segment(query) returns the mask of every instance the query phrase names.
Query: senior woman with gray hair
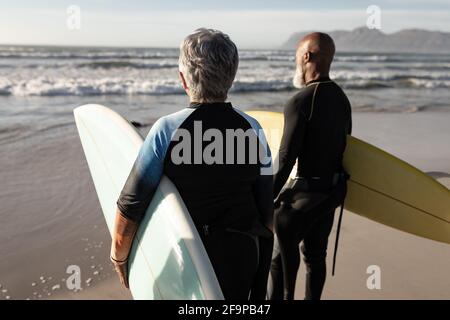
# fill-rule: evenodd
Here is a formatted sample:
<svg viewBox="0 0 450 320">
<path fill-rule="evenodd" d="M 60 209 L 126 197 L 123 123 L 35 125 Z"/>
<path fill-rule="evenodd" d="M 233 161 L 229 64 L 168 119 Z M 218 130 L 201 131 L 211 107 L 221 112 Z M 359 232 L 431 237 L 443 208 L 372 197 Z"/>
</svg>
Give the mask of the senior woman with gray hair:
<svg viewBox="0 0 450 320">
<path fill-rule="evenodd" d="M 273 205 L 270 154 L 261 129 L 257 121 L 225 102 L 238 68 L 238 50 L 228 36 L 217 30 L 199 29 L 185 38 L 180 47 L 179 71 L 180 82 L 190 99 L 190 105 L 176 113 L 160 118 L 153 126 L 148 134 L 117 202 L 117 211 L 111 251 L 111 259 L 123 284 L 128 287 L 127 272 L 127 259 L 138 226 L 150 202 L 163 173 L 175 184 L 189 211 L 202 239 L 224 295 L 225 299 L 264 299 L 270 262 L 273 241 L 272 226 Z"/>
</svg>

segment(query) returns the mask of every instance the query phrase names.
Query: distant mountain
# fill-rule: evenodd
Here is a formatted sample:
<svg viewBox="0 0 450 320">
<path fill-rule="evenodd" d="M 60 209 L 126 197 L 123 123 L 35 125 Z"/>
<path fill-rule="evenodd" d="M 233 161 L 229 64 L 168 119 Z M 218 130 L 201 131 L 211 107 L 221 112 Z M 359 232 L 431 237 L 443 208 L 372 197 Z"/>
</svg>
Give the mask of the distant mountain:
<svg viewBox="0 0 450 320">
<path fill-rule="evenodd" d="M 417 29 L 408 29 L 389 34 L 384 33 L 376 29 L 369 29 L 365 27 L 361 27 L 350 31 L 339 30 L 335 31 L 327 32 L 334 39 L 336 46 L 338 52 L 370 52 L 425 53 L 446 53 L 450 54 L 450 33 L 446 32 L 432 31 Z M 306 32 L 299 32 L 292 35 L 282 46 L 283 49 L 294 49 L 301 38 L 311 31 Z"/>
</svg>

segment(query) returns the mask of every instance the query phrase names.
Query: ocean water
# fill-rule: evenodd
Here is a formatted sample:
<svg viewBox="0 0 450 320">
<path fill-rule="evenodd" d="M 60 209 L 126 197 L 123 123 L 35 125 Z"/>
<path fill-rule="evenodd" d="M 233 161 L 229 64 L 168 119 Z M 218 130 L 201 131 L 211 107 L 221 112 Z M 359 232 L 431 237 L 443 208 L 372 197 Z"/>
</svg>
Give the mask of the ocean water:
<svg viewBox="0 0 450 320">
<path fill-rule="evenodd" d="M 178 49 L 138 48 L 100 48 L 34 47 L 0 46 L 0 96 L 28 97 L 33 96 L 53 97 L 58 96 L 108 96 L 172 95 L 183 93 L 178 80 Z M 338 53 L 333 64 L 331 76 L 345 89 L 373 92 L 381 89 L 410 90 L 414 92 L 418 90 L 430 91 L 450 88 L 450 56 L 438 55 L 372 54 Z M 294 70 L 294 51 L 283 51 L 241 50 L 238 75 L 232 89 L 232 93 L 280 92 L 293 90 L 292 77 Z"/>
<path fill-rule="evenodd" d="M 0 145 L 19 141 L 23 138 L 37 135 L 41 132 L 73 124 L 72 109 L 86 103 L 100 103 L 115 109 L 132 120 L 148 125 L 162 115 L 173 112 L 187 105 L 188 101 L 178 80 L 178 49 L 148 48 L 104 48 L 25 46 L 0 46 Z M 346 91 L 355 112 L 399 112 L 450 111 L 450 55 L 338 53 L 332 66 L 331 77 Z M 280 111 L 285 103 L 295 92 L 292 82 L 295 66 L 294 51 L 268 50 L 241 50 L 238 73 L 228 99 L 236 106 L 243 109 L 267 109 Z"/>
<path fill-rule="evenodd" d="M 101 103 L 116 109 L 136 121 L 151 121 L 156 117 L 175 111 L 188 103 L 178 79 L 178 49 L 144 48 L 94 48 L 72 47 L 0 46 L 0 143 L 16 140 L 39 131 L 72 123 L 72 108 L 85 103 Z M 418 112 L 433 110 L 450 110 L 450 56 L 446 55 L 338 53 L 332 66 L 331 76 L 348 94 L 354 111 L 395 112 Z M 237 106 L 244 109 L 257 108 L 281 110 L 287 99 L 295 93 L 292 83 L 295 65 L 293 51 L 267 50 L 241 50 L 239 70 L 229 98 Z"/>
</svg>

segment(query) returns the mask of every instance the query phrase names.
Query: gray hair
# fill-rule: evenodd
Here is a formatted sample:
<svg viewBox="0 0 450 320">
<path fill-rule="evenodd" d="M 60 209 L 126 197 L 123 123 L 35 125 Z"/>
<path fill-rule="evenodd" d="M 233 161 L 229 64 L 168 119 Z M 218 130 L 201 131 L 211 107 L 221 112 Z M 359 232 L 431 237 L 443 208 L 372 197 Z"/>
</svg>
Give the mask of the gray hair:
<svg viewBox="0 0 450 320">
<path fill-rule="evenodd" d="M 227 94 L 232 85 L 237 71 L 239 60 L 237 47 L 231 40 L 229 36 L 217 30 L 201 28 L 196 30 L 185 38 L 180 47 L 179 67 L 184 76 L 188 86 L 191 99 L 196 102 L 206 102 L 223 101 L 227 98 Z"/>
</svg>

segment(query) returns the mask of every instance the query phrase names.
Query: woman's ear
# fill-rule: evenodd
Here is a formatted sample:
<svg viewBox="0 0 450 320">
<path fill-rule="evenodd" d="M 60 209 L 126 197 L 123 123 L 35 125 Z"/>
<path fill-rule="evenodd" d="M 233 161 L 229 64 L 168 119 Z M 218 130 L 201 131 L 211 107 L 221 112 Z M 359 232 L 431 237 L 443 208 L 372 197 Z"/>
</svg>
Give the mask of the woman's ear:
<svg viewBox="0 0 450 320">
<path fill-rule="evenodd" d="M 180 70 L 179 73 L 179 77 L 183 87 L 186 92 L 187 94 L 189 89 L 188 87 L 184 76 L 182 72 Z"/>
</svg>

